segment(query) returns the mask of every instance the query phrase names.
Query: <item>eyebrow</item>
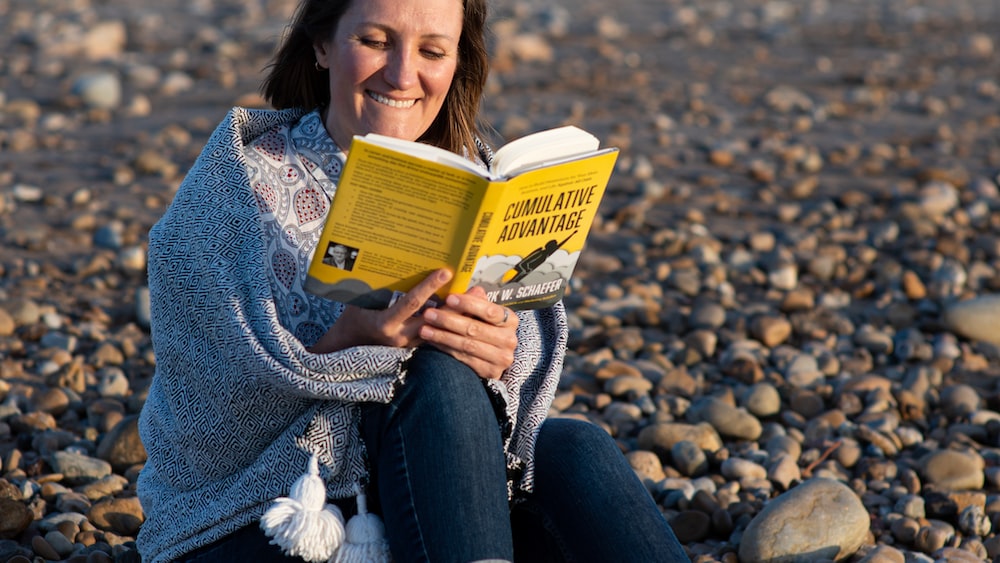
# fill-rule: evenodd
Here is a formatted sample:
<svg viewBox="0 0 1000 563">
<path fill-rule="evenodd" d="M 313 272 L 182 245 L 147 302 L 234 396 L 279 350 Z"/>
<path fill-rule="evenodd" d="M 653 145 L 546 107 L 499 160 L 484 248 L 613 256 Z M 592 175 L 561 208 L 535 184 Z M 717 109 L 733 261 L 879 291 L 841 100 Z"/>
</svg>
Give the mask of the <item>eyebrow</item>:
<svg viewBox="0 0 1000 563">
<path fill-rule="evenodd" d="M 397 31 L 393 27 L 375 22 L 362 22 L 357 26 L 361 28 L 368 27 L 375 28 L 388 33 L 394 33 Z M 451 35 L 444 33 L 429 33 L 419 36 L 423 39 L 434 39 L 455 40 Z"/>
</svg>

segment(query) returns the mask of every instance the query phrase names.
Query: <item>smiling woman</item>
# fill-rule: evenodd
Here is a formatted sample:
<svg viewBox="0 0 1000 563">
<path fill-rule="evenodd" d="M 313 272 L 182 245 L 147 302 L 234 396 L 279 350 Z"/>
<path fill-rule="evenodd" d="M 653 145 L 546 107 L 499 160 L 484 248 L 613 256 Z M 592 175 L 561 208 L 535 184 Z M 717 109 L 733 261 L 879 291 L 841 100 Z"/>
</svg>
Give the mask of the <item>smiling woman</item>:
<svg viewBox="0 0 1000 563">
<path fill-rule="evenodd" d="M 419 89 L 431 88 L 420 96 L 445 96 L 437 101 L 438 112 L 423 112 L 432 122 L 415 137 L 460 154 L 478 155 L 477 128 L 478 112 L 488 73 L 488 56 L 485 37 L 486 0 L 424 2 L 360 2 L 356 8 L 345 14 L 353 3 L 347 1 L 303 2 L 295 15 L 290 33 L 281 46 L 262 90 L 275 108 L 311 108 L 331 105 L 344 110 L 355 120 L 360 120 L 358 97 L 368 90 L 371 96 L 393 103 L 417 101 L 412 92 L 401 98 L 398 86 L 410 88 L 408 84 L 392 84 L 393 80 L 431 79 L 431 84 L 418 84 Z M 342 132 L 334 126 L 330 133 L 341 147 L 346 147 Z M 342 57 L 357 53 L 363 48 L 373 51 L 372 56 L 354 59 Z M 436 90 L 443 75 L 449 76 L 443 93 Z M 334 60 L 327 58 L 338 49 L 342 58 Z M 417 57 L 440 64 L 421 64 Z M 380 70 L 390 71 L 386 76 L 374 76 Z M 386 20 L 374 19 L 374 16 L 387 16 Z M 393 72 L 404 72 L 394 79 Z M 380 50 L 383 57 L 374 56 Z M 374 84 L 364 84 L 371 78 Z"/>
<path fill-rule="evenodd" d="M 304 0 L 264 80 L 263 91 L 278 111 L 234 108 L 217 129 L 148 239 L 152 338 L 158 365 L 138 424 L 148 457 L 136 486 L 147 518 L 137 540 L 145 562 L 387 561 L 460 562 L 534 560 L 667 562 L 688 560 L 667 523 L 609 435 L 589 422 L 545 419 L 560 378 L 568 337 L 563 305 L 515 313 L 489 301 L 482 287 L 451 295 L 437 309 L 423 306 L 452 276 L 447 270 L 434 272 L 386 310 L 364 310 L 312 296 L 302 288 L 353 137 L 373 132 L 433 144 L 473 159 L 489 160 L 489 149 L 479 141 L 476 119 L 488 69 L 484 34 L 486 0 Z M 354 250 L 338 245 L 322 250 L 338 267 L 351 268 Z M 357 544 L 358 525 L 364 527 L 368 545 Z M 384 519 L 385 540 L 371 534 L 381 527 Z"/>
<path fill-rule="evenodd" d="M 337 70 L 329 73 L 331 98 L 325 121 L 327 130 L 340 147 L 347 148 L 354 134 L 376 133 L 415 141 L 429 128 L 441 110 L 453 79 L 458 61 L 458 47 L 463 18 L 461 0 L 425 0 L 418 3 L 364 2 L 349 10 L 340 21 L 331 37 L 316 44 L 316 59 L 320 67 Z"/>
</svg>

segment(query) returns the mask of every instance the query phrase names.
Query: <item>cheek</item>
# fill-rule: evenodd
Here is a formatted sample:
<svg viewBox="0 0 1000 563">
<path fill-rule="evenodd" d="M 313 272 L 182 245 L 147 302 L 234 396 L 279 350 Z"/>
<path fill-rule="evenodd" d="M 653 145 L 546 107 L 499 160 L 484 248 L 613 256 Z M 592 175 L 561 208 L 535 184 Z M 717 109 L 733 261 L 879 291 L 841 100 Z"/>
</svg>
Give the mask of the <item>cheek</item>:
<svg viewBox="0 0 1000 563">
<path fill-rule="evenodd" d="M 428 75 L 428 84 L 433 88 L 434 94 L 441 96 L 446 95 L 453 81 L 455 73 L 455 67 L 453 66 L 445 69 L 437 69 Z"/>
<path fill-rule="evenodd" d="M 340 57 L 337 63 L 338 74 L 340 83 L 345 86 L 355 87 L 363 83 L 376 73 L 381 66 L 381 64 L 377 57 L 365 56 L 356 53 L 352 55 L 350 54 Z"/>
</svg>

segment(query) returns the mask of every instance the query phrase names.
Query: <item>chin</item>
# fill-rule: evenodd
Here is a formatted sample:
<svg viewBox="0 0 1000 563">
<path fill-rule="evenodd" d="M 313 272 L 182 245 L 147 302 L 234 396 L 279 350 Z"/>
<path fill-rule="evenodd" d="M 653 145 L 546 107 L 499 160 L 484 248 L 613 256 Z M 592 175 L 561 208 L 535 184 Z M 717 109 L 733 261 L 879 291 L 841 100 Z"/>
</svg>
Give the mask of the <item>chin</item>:
<svg viewBox="0 0 1000 563">
<path fill-rule="evenodd" d="M 415 132 L 416 130 L 412 128 L 403 128 L 395 127 L 381 128 L 377 127 L 371 129 L 371 132 L 382 135 L 396 138 L 404 140 L 414 141 L 419 138 L 423 131 Z"/>
</svg>

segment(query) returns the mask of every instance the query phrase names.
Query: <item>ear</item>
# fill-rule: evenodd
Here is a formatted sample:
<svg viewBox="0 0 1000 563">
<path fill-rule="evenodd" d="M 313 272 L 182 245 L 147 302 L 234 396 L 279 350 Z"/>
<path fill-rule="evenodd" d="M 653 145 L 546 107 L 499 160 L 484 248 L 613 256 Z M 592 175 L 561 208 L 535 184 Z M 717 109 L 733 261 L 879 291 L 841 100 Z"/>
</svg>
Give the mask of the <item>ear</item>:
<svg viewBox="0 0 1000 563">
<path fill-rule="evenodd" d="M 318 41 L 313 43 L 314 52 L 318 66 L 324 68 L 329 68 L 330 65 L 327 59 L 329 54 L 328 43 L 326 42 L 320 42 Z"/>
</svg>

